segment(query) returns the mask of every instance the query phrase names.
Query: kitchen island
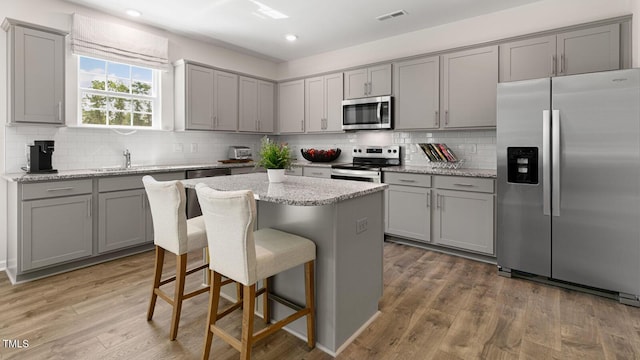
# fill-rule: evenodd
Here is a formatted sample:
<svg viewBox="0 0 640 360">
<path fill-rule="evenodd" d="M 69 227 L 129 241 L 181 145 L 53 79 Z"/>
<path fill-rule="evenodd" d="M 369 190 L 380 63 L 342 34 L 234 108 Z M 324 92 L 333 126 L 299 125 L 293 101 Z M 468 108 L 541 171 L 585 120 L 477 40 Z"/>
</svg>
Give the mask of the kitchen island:
<svg viewBox="0 0 640 360">
<path fill-rule="evenodd" d="M 203 183 L 217 190 L 226 191 L 249 189 L 254 192 L 257 203 L 257 228 L 269 227 L 303 236 L 316 243 L 316 334 L 318 348 L 335 356 L 378 315 L 378 302 L 382 295 L 382 254 L 384 234 L 383 220 L 384 190 L 387 185 L 351 181 L 288 176 L 283 183 L 269 183 L 265 173 L 248 174 L 188 180 L 183 182 L 187 188 L 193 188 L 198 183 Z M 272 293 L 304 305 L 304 273 L 301 266 L 276 275 L 273 280 Z M 273 320 L 281 319 L 292 313 L 290 309 L 272 300 L 271 305 Z M 303 318 L 285 327 L 294 334 L 306 338 L 306 324 Z"/>
</svg>

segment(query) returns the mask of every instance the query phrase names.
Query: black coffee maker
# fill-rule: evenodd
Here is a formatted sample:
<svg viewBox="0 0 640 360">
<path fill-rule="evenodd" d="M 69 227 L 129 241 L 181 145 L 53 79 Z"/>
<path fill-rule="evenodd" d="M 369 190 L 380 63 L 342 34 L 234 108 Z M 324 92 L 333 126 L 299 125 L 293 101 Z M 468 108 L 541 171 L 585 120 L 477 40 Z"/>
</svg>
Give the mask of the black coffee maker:
<svg viewBox="0 0 640 360">
<path fill-rule="evenodd" d="M 34 141 L 34 145 L 29 145 L 30 151 L 29 168 L 28 173 L 55 173 L 58 171 L 52 168 L 52 156 L 54 149 L 54 140 L 40 140 L 38 141 Z"/>
</svg>

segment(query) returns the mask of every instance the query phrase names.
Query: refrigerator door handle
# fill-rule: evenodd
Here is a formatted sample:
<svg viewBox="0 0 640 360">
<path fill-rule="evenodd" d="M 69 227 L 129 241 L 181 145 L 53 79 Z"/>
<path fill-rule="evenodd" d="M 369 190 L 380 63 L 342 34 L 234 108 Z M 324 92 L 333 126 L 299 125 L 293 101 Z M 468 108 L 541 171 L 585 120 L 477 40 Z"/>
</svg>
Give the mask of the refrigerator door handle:
<svg viewBox="0 0 640 360">
<path fill-rule="evenodd" d="M 551 216 L 551 197 L 550 164 L 550 131 L 551 133 L 550 124 L 550 110 L 543 110 L 543 115 L 542 132 L 543 136 L 542 151 L 542 172 L 543 176 L 542 180 L 543 194 L 543 215 L 547 216 Z"/>
<path fill-rule="evenodd" d="M 559 110 L 552 110 L 552 140 L 553 144 L 552 153 L 552 167 L 553 165 L 552 174 L 552 216 L 560 217 L 560 211 L 560 156 L 561 152 L 560 147 L 560 114 Z"/>
</svg>

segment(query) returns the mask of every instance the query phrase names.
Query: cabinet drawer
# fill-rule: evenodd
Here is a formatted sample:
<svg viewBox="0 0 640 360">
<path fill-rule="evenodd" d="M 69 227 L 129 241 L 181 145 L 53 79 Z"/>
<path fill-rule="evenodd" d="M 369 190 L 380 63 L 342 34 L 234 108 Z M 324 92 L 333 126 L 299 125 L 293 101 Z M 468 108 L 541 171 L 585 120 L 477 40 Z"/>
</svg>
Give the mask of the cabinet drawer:
<svg viewBox="0 0 640 360">
<path fill-rule="evenodd" d="M 431 187 L 431 176 L 422 174 L 406 173 L 384 172 L 384 183 L 391 184 L 410 186 L 425 187 Z"/>
<path fill-rule="evenodd" d="M 98 192 L 104 192 L 132 189 L 137 189 L 144 188 L 142 181 L 144 175 L 138 174 L 139 175 L 121 176 L 101 178 L 98 181 Z M 159 173 L 149 174 L 152 176 L 158 181 L 183 180 L 185 176 L 184 172 L 174 172 L 170 173 Z"/>
<path fill-rule="evenodd" d="M 22 187 L 22 200 L 67 196 L 91 193 L 92 191 L 92 179 L 85 179 L 83 180 L 76 180 L 58 181 L 23 184 Z"/>
<path fill-rule="evenodd" d="M 316 167 L 304 167 L 303 170 L 303 175 L 307 177 L 327 178 L 331 178 L 331 168 L 328 167 L 324 168 Z"/>
<path fill-rule="evenodd" d="M 287 169 L 285 170 L 285 174 L 291 176 L 302 176 L 303 173 L 303 169 L 300 167 L 291 167 L 293 168 Z"/>
<path fill-rule="evenodd" d="M 494 192 L 494 180 L 491 179 L 467 177 L 445 176 L 436 176 L 434 180 L 434 187 L 442 189 L 460 190 L 465 191 L 470 191 L 492 193 Z"/>
</svg>

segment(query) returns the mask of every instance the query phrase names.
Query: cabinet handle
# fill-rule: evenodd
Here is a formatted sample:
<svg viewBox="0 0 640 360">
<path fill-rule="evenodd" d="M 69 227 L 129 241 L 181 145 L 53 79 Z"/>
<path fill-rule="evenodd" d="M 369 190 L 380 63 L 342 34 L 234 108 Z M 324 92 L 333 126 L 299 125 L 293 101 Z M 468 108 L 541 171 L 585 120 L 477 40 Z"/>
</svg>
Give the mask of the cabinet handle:
<svg viewBox="0 0 640 360">
<path fill-rule="evenodd" d="M 431 197 L 430 192 L 427 192 L 427 202 L 426 204 L 427 208 L 430 208 Z"/>
<path fill-rule="evenodd" d="M 260 123 L 261 122 L 257 121 L 257 130 L 260 131 Z"/>
<path fill-rule="evenodd" d="M 439 125 L 439 112 L 437 109 L 435 112 L 435 124 L 434 122 L 435 127 L 438 127 Z"/>
<path fill-rule="evenodd" d="M 90 199 L 88 199 L 87 204 L 87 214 L 89 218 L 92 217 L 92 200 Z"/>
<path fill-rule="evenodd" d="M 367 95 L 367 85 L 366 81 L 363 85 L 364 87 L 364 95 Z"/>
<path fill-rule="evenodd" d="M 448 125 L 449 123 L 449 111 L 447 110 L 445 110 L 445 125 Z"/>
<path fill-rule="evenodd" d="M 473 184 L 463 183 L 455 183 L 452 185 L 459 186 L 467 187 L 471 187 L 475 186 Z"/>
<path fill-rule="evenodd" d="M 436 208 L 440 208 L 440 195 L 438 194 L 436 194 Z"/>
<path fill-rule="evenodd" d="M 47 189 L 47 192 L 64 191 L 74 190 L 74 187 L 63 187 L 61 188 L 57 188 Z"/>
<path fill-rule="evenodd" d="M 399 179 L 400 182 L 410 183 L 414 183 L 416 182 L 415 180 L 407 179 Z"/>
<path fill-rule="evenodd" d="M 556 55 L 552 55 L 552 71 L 551 76 L 552 76 L 556 75 L 556 71 L 557 67 L 556 60 L 557 60 Z"/>
<path fill-rule="evenodd" d="M 62 103 L 60 100 L 58 103 L 58 121 L 62 121 Z"/>
<path fill-rule="evenodd" d="M 304 131 L 304 120 L 305 119 L 301 120 L 301 131 Z"/>
<path fill-rule="evenodd" d="M 561 54 L 560 69 L 560 73 L 563 74 L 564 74 L 565 70 L 565 57 L 564 53 Z"/>
</svg>

